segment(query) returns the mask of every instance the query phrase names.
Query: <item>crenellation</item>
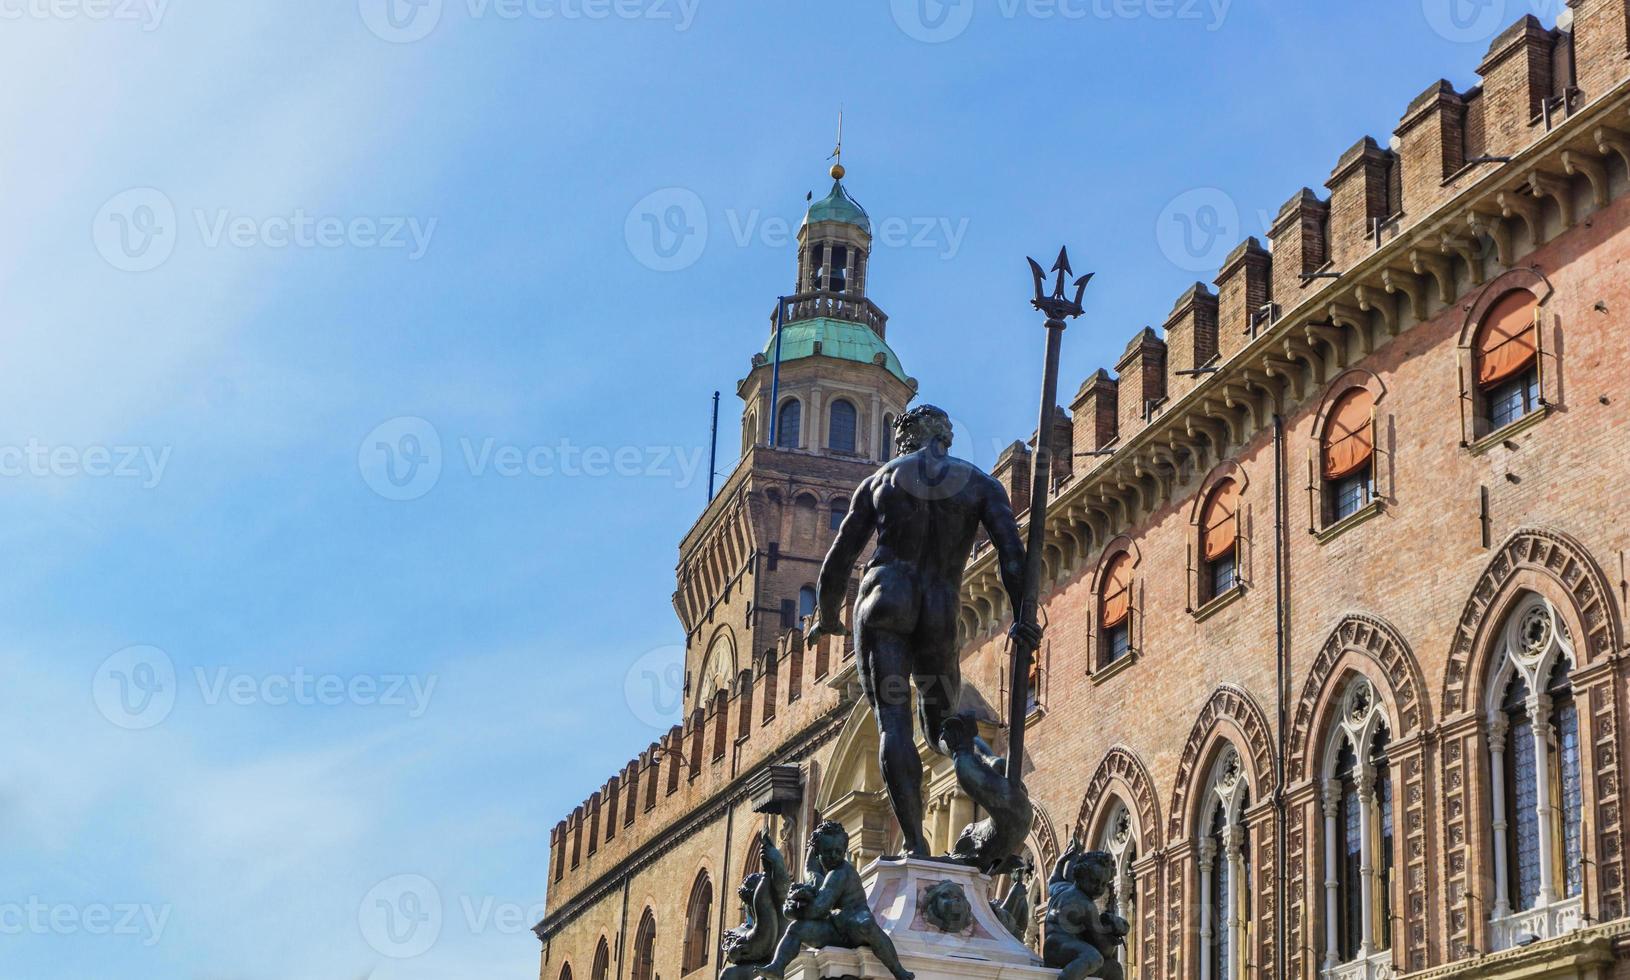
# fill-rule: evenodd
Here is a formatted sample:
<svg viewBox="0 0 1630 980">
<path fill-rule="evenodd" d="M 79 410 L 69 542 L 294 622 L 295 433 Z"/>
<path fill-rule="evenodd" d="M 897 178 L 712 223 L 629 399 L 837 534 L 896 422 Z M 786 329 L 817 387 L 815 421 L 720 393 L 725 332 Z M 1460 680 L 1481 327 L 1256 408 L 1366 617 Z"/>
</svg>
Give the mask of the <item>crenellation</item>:
<svg viewBox="0 0 1630 980">
<path fill-rule="evenodd" d="M 1073 423 L 1068 413 L 1060 406 L 1055 405 L 1052 413 L 1051 470 L 1050 488 L 1055 489 L 1072 474 L 1073 459 Z M 1027 443 L 1027 448 L 1033 452 L 1038 442 L 1039 430 L 1035 430 Z"/>
<path fill-rule="evenodd" d="M 1167 392 L 1172 398 L 1178 398 L 1196 384 L 1199 376 L 1195 371 L 1210 364 L 1218 354 L 1219 298 L 1204 283 L 1196 282 L 1179 296 L 1164 324 L 1170 371 Z"/>
<path fill-rule="evenodd" d="M 1341 156 L 1325 186 L 1330 190 L 1325 236 L 1328 262 L 1335 271 L 1344 271 L 1377 248 L 1377 225 L 1391 216 L 1394 210 L 1389 193 L 1395 157 L 1393 153 L 1380 147 L 1372 137 L 1365 136 Z"/>
<path fill-rule="evenodd" d="M 1271 297 L 1284 310 L 1295 308 L 1317 285 L 1318 281 L 1305 278 L 1327 266 L 1329 256 L 1326 235 L 1326 226 L 1330 210 L 1329 204 L 1309 188 L 1303 188 L 1281 207 L 1269 233 L 1273 253 Z"/>
<path fill-rule="evenodd" d="M 1400 176 L 1400 198 L 1397 203 L 1407 221 L 1427 214 L 1458 190 L 1448 182 L 1464 168 L 1466 159 L 1466 99 L 1446 80 L 1439 80 L 1412 101 L 1394 132 Z"/>
<path fill-rule="evenodd" d="M 1484 154 L 1491 156 L 1508 156 L 1528 145 L 1534 137 L 1533 129 L 1552 90 L 1553 49 L 1561 33 L 1544 28 L 1532 14 L 1523 17 L 1495 38 L 1477 72 L 1483 79 L 1485 127 Z"/>
<path fill-rule="evenodd" d="M 1569 0 L 1567 13 L 1571 15 L 1570 31 L 1572 46 L 1573 80 L 1583 100 L 1595 99 L 1605 93 L 1615 84 L 1630 76 L 1630 15 L 1623 0 Z"/>
<path fill-rule="evenodd" d="M 1030 500 L 1033 471 L 1030 446 L 1021 441 L 1015 440 L 1001 452 L 991 472 L 992 477 L 1004 487 L 1016 512 L 1027 510 Z"/>
<path fill-rule="evenodd" d="M 1267 317 L 1267 308 L 1272 296 L 1272 256 L 1255 237 L 1249 237 L 1234 248 L 1225 260 L 1214 282 L 1217 287 L 1217 346 L 1220 359 L 1225 362 L 1243 349 Z"/>
<path fill-rule="evenodd" d="M 1167 392 L 1167 345 L 1152 328 L 1145 327 L 1132 338 L 1116 367 L 1119 378 L 1117 431 L 1122 442 L 1129 439 L 1144 427 L 1152 416 L 1152 408 L 1165 400 Z"/>
<path fill-rule="evenodd" d="M 1082 384 L 1070 406 L 1073 430 L 1072 444 L 1074 453 L 1103 453 L 1116 441 L 1118 420 L 1118 381 L 1101 367 L 1088 377 Z M 1075 461 L 1075 472 L 1084 472 L 1096 466 L 1103 456 L 1082 456 Z"/>
</svg>

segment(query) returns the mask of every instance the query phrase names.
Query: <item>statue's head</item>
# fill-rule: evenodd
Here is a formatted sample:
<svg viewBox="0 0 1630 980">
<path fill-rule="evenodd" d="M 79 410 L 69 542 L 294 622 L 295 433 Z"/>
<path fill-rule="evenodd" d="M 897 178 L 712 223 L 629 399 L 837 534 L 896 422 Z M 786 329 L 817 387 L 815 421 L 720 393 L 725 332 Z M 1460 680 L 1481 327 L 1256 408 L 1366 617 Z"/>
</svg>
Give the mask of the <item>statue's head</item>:
<svg viewBox="0 0 1630 980">
<path fill-rule="evenodd" d="M 810 843 L 822 865 L 829 871 L 841 866 L 846 861 L 849 845 L 849 834 L 841 824 L 835 821 L 827 820 L 818 825 L 812 833 Z"/>
<path fill-rule="evenodd" d="M 1113 855 L 1103 851 L 1090 851 L 1077 858 L 1071 870 L 1072 881 L 1078 889 L 1090 898 L 1097 899 L 1105 893 L 1113 882 L 1115 874 L 1115 863 Z"/>
<path fill-rule="evenodd" d="M 931 924 L 947 933 L 961 933 L 971 925 L 973 920 L 972 909 L 965 891 L 960 884 L 949 880 L 942 880 L 924 892 L 924 918 Z"/>
<path fill-rule="evenodd" d="M 758 886 L 765 876 L 762 872 L 754 872 L 747 875 L 738 889 L 738 897 L 744 903 L 751 905 L 753 901 L 753 896 Z"/>
<path fill-rule="evenodd" d="M 902 454 L 937 445 L 941 451 L 947 451 L 953 442 L 953 430 L 949 416 L 936 406 L 925 404 L 907 411 L 895 421 L 897 450 Z"/>
</svg>

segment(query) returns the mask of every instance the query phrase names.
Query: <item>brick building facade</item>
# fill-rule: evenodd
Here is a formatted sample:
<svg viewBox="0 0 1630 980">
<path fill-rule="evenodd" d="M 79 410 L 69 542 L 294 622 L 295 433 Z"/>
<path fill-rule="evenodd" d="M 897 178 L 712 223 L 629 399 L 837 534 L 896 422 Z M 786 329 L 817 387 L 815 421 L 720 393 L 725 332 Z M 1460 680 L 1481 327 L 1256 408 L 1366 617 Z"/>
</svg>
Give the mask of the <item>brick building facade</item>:
<svg viewBox="0 0 1630 980">
<path fill-rule="evenodd" d="M 1029 852 L 1045 868 L 1073 836 L 1118 857 L 1117 903 L 1134 926 L 1123 960 L 1136 978 L 1630 976 L 1622 758 L 1630 675 L 1623 621 L 1630 535 L 1615 492 L 1630 475 L 1629 356 L 1620 338 L 1630 307 L 1630 9 L 1625 0 L 1572 0 L 1555 28 L 1525 17 L 1494 40 L 1470 92 L 1436 82 L 1408 106 L 1388 147 L 1366 138 L 1337 160 L 1323 195 L 1302 189 L 1274 220 L 1270 248 L 1250 239 L 1231 253 L 1214 283 L 1185 289 L 1160 330 L 1136 334 L 1114 370 L 1090 375 L 1061 419 L 1075 455 L 1052 481 L 1043 605 L 1047 626 L 1028 731 L 1027 780 L 1037 811 Z M 766 831 L 790 846 L 821 816 L 845 822 L 860 861 L 889 851 L 896 833 L 882 793 L 874 732 L 842 643 L 806 650 L 791 626 L 831 535 L 829 509 L 884 453 L 883 424 L 915 391 L 884 342 L 884 317 L 865 297 L 865 217 L 837 184 L 800 233 L 799 295 L 787 319 L 779 380 L 768 352 L 743 382 L 745 458 L 682 545 L 675 603 L 687 632 L 687 717 L 552 830 L 541 980 L 688 980 L 717 973 L 720 930 L 740 920 L 733 894 Z M 969 566 L 962 613 L 964 676 L 992 739 L 1004 738 L 1006 600 L 988 549 Z M 940 760 L 927 772 L 930 835 L 942 848 L 975 813 Z M 768 819 L 752 809 L 768 772 L 797 775 L 797 810 Z M 800 403 L 796 443 L 767 427 L 770 388 Z M 995 469 L 1018 503 L 1031 498 L 1022 442 Z"/>
</svg>

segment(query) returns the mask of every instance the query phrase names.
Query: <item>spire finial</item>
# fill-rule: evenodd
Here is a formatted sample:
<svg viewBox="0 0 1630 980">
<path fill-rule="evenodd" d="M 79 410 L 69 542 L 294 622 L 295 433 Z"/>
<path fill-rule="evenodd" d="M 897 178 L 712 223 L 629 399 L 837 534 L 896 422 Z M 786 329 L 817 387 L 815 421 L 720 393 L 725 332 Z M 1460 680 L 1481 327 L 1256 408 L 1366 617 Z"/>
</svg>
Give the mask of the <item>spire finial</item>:
<svg viewBox="0 0 1630 980">
<path fill-rule="evenodd" d="M 830 170 L 830 175 L 836 180 L 841 180 L 844 176 L 846 171 L 841 163 L 843 128 L 843 108 L 840 102 L 840 107 L 836 145 L 833 154 L 828 158 L 835 161 Z"/>
</svg>

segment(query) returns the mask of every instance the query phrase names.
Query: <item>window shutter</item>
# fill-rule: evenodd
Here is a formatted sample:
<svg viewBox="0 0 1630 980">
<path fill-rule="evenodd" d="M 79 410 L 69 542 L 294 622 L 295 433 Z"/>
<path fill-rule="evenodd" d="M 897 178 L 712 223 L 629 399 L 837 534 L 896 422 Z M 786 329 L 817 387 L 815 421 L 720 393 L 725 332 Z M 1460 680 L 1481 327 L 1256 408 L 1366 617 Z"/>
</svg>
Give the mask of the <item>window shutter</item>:
<svg viewBox="0 0 1630 980">
<path fill-rule="evenodd" d="M 1459 410 L 1461 433 L 1461 446 L 1466 448 L 1470 445 L 1475 427 L 1475 397 L 1467 383 L 1466 352 L 1463 348 L 1459 353 L 1457 365 L 1459 398 Z"/>
<path fill-rule="evenodd" d="M 1356 388 L 1340 397 L 1330 411 L 1322 437 L 1323 475 L 1325 479 L 1337 479 L 1355 472 L 1372 459 L 1375 441 L 1374 416 L 1374 396 L 1366 389 Z"/>
<path fill-rule="evenodd" d="M 1319 488 L 1316 473 L 1315 453 L 1311 446 L 1308 451 L 1307 466 L 1307 484 L 1306 488 L 1308 503 L 1308 531 L 1310 535 L 1316 534 L 1319 521 L 1320 508 L 1319 503 Z"/>
<path fill-rule="evenodd" d="M 1474 341 L 1477 359 L 1476 382 L 1482 388 L 1505 380 L 1524 370 L 1538 355 L 1537 342 L 1540 323 L 1536 298 L 1532 292 L 1518 289 L 1504 296 L 1488 311 Z"/>
<path fill-rule="evenodd" d="M 1547 377 L 1545 362 L 1547 355 L 1544 344 L 1544 309 L 1537 306 L 1534 312 L 1533 335 L 1535 355 L 1534 360 L 1538 394 L 1538 405 L 1544 406 L 1549 404 L 1546 385 Z"/>
<path fill-rule="evenodd" d="M 1191 540 L 1186 546 L 1186 563 L 1187 567 L 1185 599 L 1185 611 L 1192 613 L 1197 606 L 1197 598 L 1200 593 L 1197 587 L 1199 572 L 1199 568 L 1195 560 L 1195 543 Z"/>
</svg>

